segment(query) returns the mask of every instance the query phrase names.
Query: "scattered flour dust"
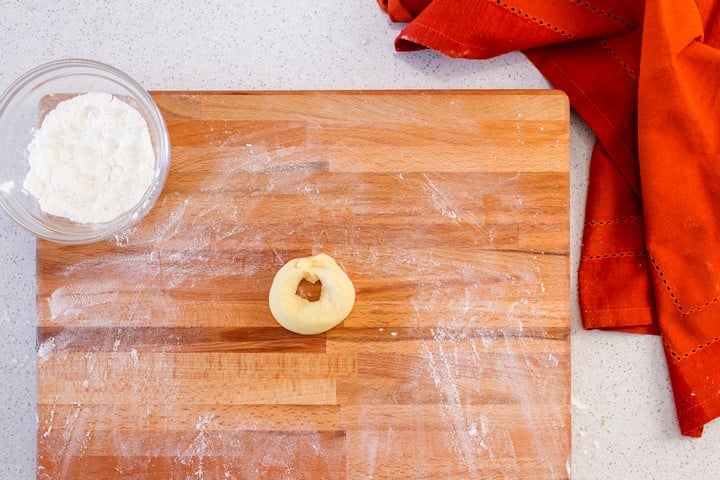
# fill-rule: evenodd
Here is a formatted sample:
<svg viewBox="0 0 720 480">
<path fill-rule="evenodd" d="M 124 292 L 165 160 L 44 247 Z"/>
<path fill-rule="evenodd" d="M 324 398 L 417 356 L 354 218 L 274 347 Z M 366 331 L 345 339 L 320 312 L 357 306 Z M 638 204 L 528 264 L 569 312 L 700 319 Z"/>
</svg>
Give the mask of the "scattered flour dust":
<svg viewBox="0 0 720 480">
<path fill-rule="evenodd" d="M 220 157 L 196 188 L 200 195 L 181 195 L 170 191 L 159 201 L 155 223 L 135 227 L 115 237 L 114 243 L 123 254 L 82 258 L 68 265 L 60 273 L 63 282 L 47 299 L 51 323 L 72 326 L 118 327 L 118 333 L 107 341 L 110 352 L 89 350 L 79 365 L 85 378 L 79 378 L 77 400 L 94 399 L 119 379 L 132 379 L 127 396 L 139 414 L 138 421 L 171 431 L 176 427 L 169 423 L 183 407 L 181 403 L 185 379 L 175 375 L 175 360 L 161 352 L 146 353 L 135 344 L 132 335 L 124 336 L 125 328 L 152 325 L 185 325 L 180 317 L 182 311 L 171 291 L 181 286 L 189 291 L 206 280 L 226 276 L 252 277 L 263 260 L 242 250 L 228 254 L 225 241 L 251 249 L 270 248 L 265 233 L 247 227 L 264 203 L 266 192 L 296 192 L 313 173 L 313 167 L 294 167 L 291 172 L 274 167 L 272 158 L 262 150 L 260 154 Z M 337 448 L 337 439 L 323 436 L 310 421 L 299 436 L 274 434 L 275 419 L 255 420 L 233 424 L 234 432 L 219 427 L 235 420 L 220 408 L 200 414 L 184 435 L 149 446 L 130 441 L 121 430 L 108 435 L 109 447 L 118 454 L 117 473 L 130 470 L 146 473 L 147 465 L 135 463 L 134 457 L 155 453 L 172 455 L 186 475 L 181 477 L 169 471 L 168 478 L 259 478 L 267 468 L 281 473 L 278 478 L 299 478 L 288 459 L 312 456 L 321 459 L 325 471 L 316 478 L 337 478 L 334 472 L 344 471 L 345 451 Z M 94 409 L 82 406 L 62 427 L 49 432 L 44 446 L 53 448 L 61 472 L 69 469 L 73 458 L 62 454 L 82 451 L 87 426 L 104 425 L 105 419 L 97 417 Z M 226 186 L 245 172 L 258 173 L 257 196 L 252 195 L 241 205 L 227 201 Z M 67 354 L 67 343 L 58 334 L 42 345 L 38 356 L 51 366 L 55 355 Z M 160 403 L 149 397 L 146 388 L 159 378 L 163 378 L 167 388 Z M 208 458 L 226 456 L 224 476 Z M 53 425 L 46 414 L 40 421 L 44 432 Z M 159 346 L 173 340 L 157 336 Z M 224 218 L 224 222 L 213 222 L 212 218 Z M 199 200 L 213 199 L 202 206 Z M 258 431 L 257 436 L 242 433 Z M 65 431 L 75 433 L 63 437 Z"/>
<path fill-rule="evenodd" d="M 138 353 L 136 349 L 134 348 L 133 347 L 130 351 L 130 356 L 132 360 L 135 367 L 139 366 L 138 365 Z"/>
<path fill-rule="evenodd" d="M 30 169 L 23 184 L 25 190 L 37 198 L 42 211 L 80 223 L 101 223 L 113 220 L 140 202 L 154 178 L 155 157 L 147 124 L 141 114 L 131 106 L 111 94 L 94 92 L 77 96 L 59 103 L 45 118 L 28 147 Z"/>
<path fill-rule="evenodd" d="M 40 361 L 44 363 L 55 349 L 55 338 L 51 337 L 40 345 L 37 352 L 37 356 Z"/>
</svg>

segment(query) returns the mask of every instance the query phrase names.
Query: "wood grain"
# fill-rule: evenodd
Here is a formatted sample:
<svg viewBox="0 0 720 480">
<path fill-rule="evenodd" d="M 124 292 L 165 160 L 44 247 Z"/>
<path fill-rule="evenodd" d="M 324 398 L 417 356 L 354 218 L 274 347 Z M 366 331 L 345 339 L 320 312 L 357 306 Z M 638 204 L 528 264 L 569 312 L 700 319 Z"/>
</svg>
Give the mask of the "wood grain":
<svg viewBox="0 0 720 480">
<path fill-rule="evenodd" d="M 107 242 L 70 247 L 38 241 L 38 479 L 131 479 L 375 479 L 568 478 L 569 448 L 568 102 L 564 94 L 554 91 L 483 91 L 371 92 L 157 92 L 153 95 L 167 121 L 172 143 L 172 164 L 166 188 L 154 209 L 139 225 Z M 271 316 L 266 299 L 274 274 L 289 259 L 321 252 L 334 256 L 353 280 L 357 291 L 356 308 L 341 325 L 323 335 L 303 337 L 281 329 Z"/>
</svg>

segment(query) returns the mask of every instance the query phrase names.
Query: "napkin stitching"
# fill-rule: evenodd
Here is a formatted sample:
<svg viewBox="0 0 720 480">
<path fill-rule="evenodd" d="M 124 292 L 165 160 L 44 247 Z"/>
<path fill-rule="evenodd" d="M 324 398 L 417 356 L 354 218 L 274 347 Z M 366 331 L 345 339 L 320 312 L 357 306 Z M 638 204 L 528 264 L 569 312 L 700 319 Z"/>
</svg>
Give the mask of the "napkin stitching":
<svg viewBox="0 0 720 480">
<path fill-rule="evenodd" d="M 439 30 L 427 24 L 426 24 L 416 20 L 412 22 L 412 25 L 420 27 L 430 31 L 439 35 L 453 42 L 458 45 L 461 45 L 469 47 L 477 48 L 484 51 L 486 49 L 481 46 L 475 43 L 466 42 L 458 40 Z"/>
<path fill-rule="evenodd" d="M 712 345 L 720 341 L 720 337 L 714 337 L 714 338 L 704 343 L 700 344 L 694 348 L 681 355 L 674 351 L 668 343 L 664 343 L 665 348 L 669 351 L 672 357 L 675 358 L 678 363 L 703 349 Z"/>
<path fill-rule="evenodd" d="M 683 308 L 676 294 L 665 276 L 665 274 L 653 256 L 650 256 L 650 259 L 655 269 L 657 274 L 660 278 L 662 283 L 665 288 L 667 293 L 672 299 L 677 309 L 683 317 Z"/>
<path fill-rule="evenodd" d="M 582 0 L 575 0 L 576 5 L 581 6 L 590 11 L 601 16 L 605 16 L 619 23 L 628 27 L 629 29 L 634 30 L 639 27 L 634 23 L 624 19 L 613 13 L 602 9 L 596 6 Z"/>
<path fill-rule="evenodd" d="M 646 252 L 642 251 L 636 252 L 613 252 L 595 255 L 582 256 L 580 259 L 590 261 L 601 260 L 618 258 L 629 257 L 633 257 L 646 256 Z"/>
<path fill-rule="evenodd" d="M 655 258 L 651 256 L 650 258 L 661 281 L 667 292 L 672 299 L 679 313 L 681 318 L 684 318 L 701 311 L 720 301 L 720 297 L 717 296 L 707 300 L 702 305 L 689 309 L 685 309 L 680 302 L 678 297 L 665 276 L 665 274 L 657 262 Z"/>
<path fill-rule="evenodd" d="M 637 76 L 635 72 L 616 50 L 611 47 L 606 39 L 602 37 L 599 39 L 601 44 L 613 57 L 616 61 L 618 63 L 622 66 L 625 71 L 633 80 L 637 80 Z"/>
<path fill-rule="evenodd" d="M 698 408 L 704 407 L 706 405 L 711 402 L 715 401 L 720 394 L 720 392 L 713 393 L 711 397 L 706 399 L 701 402 L 698 402 L 691 406 L 683 408 L 682 412 L 683 411 L 686 412 L 690 412 Z"/>
<path fill-rule="evenodd" d="M 582 308 L 581 310 L 584 312 L 602 312 L 629 311 L 648 310 L 649 308 L 647 305 L 642 307 L 623 307 L 601 308 Z"/>
<path fill-rule="evenodd" d="M 685 317 L 691 314 L 697 313 L 697 312 L 709 307 L 710 306 L 715 303 L 720 299 L 719 297 L 714 297 L 713 299 L 706 302 L 702 305 L 683 313 L 681 316 Z"/>
<path fill-rule="evenodd" d="M 634 223 L 638 222 L 643 218 L 640 216 L 626 216 L 616 218 L 603 220 L 591 220 L 585 223 L 586 226 L 597 226 L 610 225 L 620 223 Z"/>
<path fill-rule="evenodd" d="M 509 5 L 501 0 L 495 0 L 496 4 L 515 14 L 520 17 L 528 20 L 555 32 L 569 39 L 575 39 L 576 36 L 562 28 L 559 27 L 526 12 L 524 12 L 520 9 L 513 6 Z"/>
</svg>

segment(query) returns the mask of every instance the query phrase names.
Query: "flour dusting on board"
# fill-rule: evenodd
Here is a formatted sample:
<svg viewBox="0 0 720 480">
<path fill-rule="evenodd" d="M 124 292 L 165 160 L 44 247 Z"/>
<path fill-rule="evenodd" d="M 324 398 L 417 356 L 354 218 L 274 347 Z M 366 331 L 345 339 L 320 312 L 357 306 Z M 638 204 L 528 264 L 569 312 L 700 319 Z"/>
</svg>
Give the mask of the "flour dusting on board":
<svg viewBox="0 0 720 480">
<path fill-rule="evenodd" d="M 507 353 L 506 357 L 513 368 L 531 372 L 526 381 L 513 383 L 514 392 L 522 405 L 544 405 L 546 409 L 555 409 L 564 404 L 563 392 L 553 388 L 547 378 L 535 374 L 535 372 L 542 371 L 542 367 L 553 369 L 559 365 L 553 353 L 532 356 L 522 344 L 528 342 L 527 337 L 516 334 L 523 329 L 522 320 L 516 316 L 515 311 L 517 306 L 535 308 L 534 302 L 526 298 L 522 298 L 512 305 L 508 312 L 508 327 L 500 330 L 504 348 Z M 539 420 L 537 412 L 525 407 L 523 413 L 530 437 L 534 441 L 528 446 L 537 453 L 549 475 L 553 478 L 560 473 L 555 470 L 555 466 L 550 459 L 542 455 L 542 451 L 562 451 L 564 440 L 561 435 L 564 430 L 564 425 L 554 425 L 549 428 Z M 547 334 L 543 329 L 539 329 L 538 335 L 542 336 Z M 547 348 L 552 351 L 552 347 Z"/>
<path fill-rule="evenodd" d="M 47 298 L 48 319 L 54 325 L 103 328 L 110 336 L 89 347 L 90 351 L 81 355 L 72 351 L 72 343 L 84 341 L 62 330 L 49 336 L 38 346 L 38 362 L 60 366 L 67 361 L 79 366 L 85 375 L 51 401 L 75 405 L 66 422 L 59 426 L 55 408 L 40 421 L 44 448 L 55 452 L 49 460 L 58 462 L 61 472 L 69 471 L 73 456 L 84 455 L 88 448 L 111 448 L 122 459 L 115 469 L 119 475 L 148 468 L 141 458 L 150 450 L 167 447 L 162 444 L 147 446 L 126 429 L 107 429 L 106 439 L 91 436 L 87 426 L 120 416 L 113 398 L 119 395 L 132 399 L 141 415 L 124 420 L 143 429 L 160 422 L 155 428 L 173 436 L 181 392 L 187 388 L 177 369 L 188 368 L 169 352 L 175 347 L 175 336 L 167 336 L 161 327 L 154 336 L 144 336 L 145 345 L 134 343 L 135 327 L 172 325 L 192 303 L 178 303 L 171 291 L 191 291 L 219 278 L 252 278 L 260 267 L 267 268 L 268 259 L 247 253 L 269 245 L 260 224 L 253 224 L 268 192 L 290 192 L 308 197 L 319 194 L 318 187 L 305 182 L 316 167 L 274 167 L 273 158 L 260 147 L 254 147 L 243 155 L 219 160 L 200 182 L 195 193 L 184 197 L 168 190 L 145 222 L 117 236 L 111 243 L 118 248 L 110 254 L 81 258 L 60 272 L 63 282 Z M 249 423 L 211 410 L 200 415 L 190 434 L 175 436 L 176 451 L 157 451 L 159 455 L 176 456 L 178 469 L 192 472 L 183 478 L 253 478 L 266 469 L 283 472 L 280 478 L 295 479 L 294 465 L 283 459 L 314 457 L 325 472 L 340 472 L 344 453 L 334 438 L 326 438 L 310 423 L 302 435 L 262 434 L 250 436 L 242 432 L 272 431 L 278 427 L 274 422 Z M 245 192 L 242 202 L 227 202 L 234 188 Z M 230 459 L 220 469 L 211 459 L 223 454 Z M 273 247 L 273 260 L 283 264 L 285 256 Z M 248 174 L 254 179 L 252 185 L 245 184 Z M 236 251 L 228 250 L 227 246 L 243 246 Z"/>
<path fill-rule="evenodd" d="M 51 295 L 48 302 L 52 322 L 58 321 L 61 318 L 77 318 L 85 313 L 90 309 L 96 307 L 109 307 L 117 301 L 120 284 L 117 280 L 109 280 L 98 282 L 84 282 L 61 287 L 57 288 Z"/>
<path fill-rule="evenodd" d="M 52 320 L 87 325 L 125 325 L 146 322 L 154 311 L 173 310 L 178 308 L 166 292 L 184 285 L 194 286 L 201 279 L 216 277 L 252 276 L 258 268 L 261 258 L 249 263 L 241 252 L 235 253 L 219 248 L 220 242 L 236 237 L 245 244 L 251 243 L 246 224 L 259 203 L 259 199 L 246 201 L 240 205 L 226 201 L 227 183 L 238 182 L 237 177 L 246 174 L 251 164 L 258 166 L 246 158 L 239 162 L 228 159 L 216 167 L 199 186 L 199 190 L 205 192 L 203 197 L 191 195 L 183 198 L 170 191 L 161 198 L 155 220 L 149 228 L 147 224 L 141 224 L 115 237 L 114 244 L 125 249 L 115 255 L 81 260 L 64 269 L 65 285 L 54 290 L 48 301 Z M 125 285 L 121 279 L 133 276 L 142 271 L 145 276 L 144 282 L 133 285 Z M 227 262 L 227 255 L 237 255 L 237 262 Z M 223 219 L 221 225 L 208 219 Z M 260 155 L 260 164 L 267 155 Z M 88 272 L 101 274 L 88 276 Z"/>
<path fill-rule="evenodd" d="M 502 394 L 497 405 L 521 417 L 527 427 L 531 444 L 521 447 L 533 449 L 542 459 L 542 452 L 548 448 L 543 439 L 552 438 L 555 443 L 550 448 L 562 450 L 562 425 L 556 425 L 549 431 L 544 420 L 537 418 L 539 405 L 563 405 L 562 392 L 549 385 L 546 377 L 531 373 L 559 367 L 559 361 L 551 339 L 541 339 L 547 333 L 538 329 L 539 338 L 530 346 L 524 332 L 526 319 L 547 314 L 537 308 L 537 295 L 544 293 L 535 262 L 541 260 L 534 256 L 534 260 L 514 271 L 499 263 L 484 271 L 458 260 L 453 269 L 464 279 L 466 286 L 459 295 L 443 295 L 442 283 L 435 285 L 423 296 L 413 299 L 415 322 L 423 325 L 439 311 L 448 313 L 430 328 L 431 337 L 422 341 L 423 355 L 428 374 L 443 399 L 439 414 L 445 425 L 441 432 L 465 468 L 464 478 L 483 478 L 484 472 L 478 467 L 477 458 L 505 458 L 503 473 L 504 478 L 521 478 L 521 468 L 517 461 L 516 434 L 506 420 L 497 419 L 494 410 L 477 409 L 472 398 Z M 484 298 L 504 298 L 513 298 L 506 312 L 484 311 Z M 550 479 L 558 473 L 549 459 L 544 466 Z M 528 353 L 539 348 L 540 354 Z M 513 373 L 499 376 L 499 372 Z"/>
<path fill-rule="evenodd" d="M 439 323 L 430 329 L 431 338 L 422 341 L 422 355 L 429 375 L 443 399 L 438 412 L 444 424 L 442 431 L 446 443 L 461 460 L 465 470 L 465 478 L 479 479 L 483 473 L 478 466 L 476 460 L 481 451 L 493 458 L 493 445 L 486 441 L 487 428 L 483 427 L 478 432 L 477 423 L 485 426 L 485 417 L 475 417 L 466 391 L 461 391 L 461 378 L 475 378 L 479 382 L 483 374 L 483 366 L 481 362 L 472 362 L 467 372 L 468 364 L 459 358 L 468 354 L 461 350 L 458 343 L 470 343 L 472 352 L 477 353 L 476 339 L 471 327 L 470 306 L 471 299 L 467 291 L 465 297 L 461 302 L 446 301 L 442 296 L 432 296 L 429 302 L 421 303 L 417 299 L 414 303 L 416 318 L 431 318 L 434 311 L 447 309 L 452 315 L 448 322 Z M 448 305 L 441 305 L 444 300 Z"/>
<path fill-rule="evenodd" d="M 205 478 L 204 466 L 203 463 L 209 441 L 207 433 L 209 427 L 212 423 L 214 414 L 207 413 L 200 416 L 195 427 L 197 434 L 189 445 L 179 456 L 180 462 L 186 465 L 191 464 L 196 468 L 191 477 L 186 478 L 201 480 Z"/>
<path fill-rule="evenodd" d="M 427 182 L 434 207 L 438 211 L 443 215 L 453 220 L 458 220 L 458 215 L 456 212 L 454 203 L 447 193 L 437 187 L 429 178 L 427 174 L 422 174 Z"/>
<path fill-rule="evenodd" d="M 47 361 L 50 355 L 55 348 L 55 338 L 50 338 L 42 343 L 39 347 L 37 353 L 38 360 L 41 362 Z"/>
</svg>

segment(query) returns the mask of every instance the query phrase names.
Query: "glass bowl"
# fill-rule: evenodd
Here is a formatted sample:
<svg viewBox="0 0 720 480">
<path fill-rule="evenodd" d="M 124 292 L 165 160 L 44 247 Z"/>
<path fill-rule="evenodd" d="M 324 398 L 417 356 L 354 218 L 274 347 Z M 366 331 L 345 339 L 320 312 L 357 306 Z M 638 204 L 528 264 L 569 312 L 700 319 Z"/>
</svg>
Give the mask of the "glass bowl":
<svg viewBox="0 0 720 480">
<path fill-rule="evenodd" d="M 41 238 L 61 243 L 74 244 L 90 243 L 110 238 L 136 224 L 149 212 L 163 189 L 169 169 L 170 155 L 169 137 L 165 122 L 157 106 L 149 94 L 134 80 L 122 72 L 110 66 L 94 61 L 78 59 L 68 59 L 56 61 L 39 66 L 20 77 L 0 97 L 0 206 L 21 226 Z M 23 182 L 30 168 L 28 146 L 46 114 L 60 101 L 89 92 L 98 92 L 111 94 L 133 107 L 141 114 L 148 126 L 155 159 L 153 180 L 139 201 L 113 220 L 101 223 L 78 223 L 65 218 L 43 212 L 37 199 L 23 189 Z"/>
</svg>

